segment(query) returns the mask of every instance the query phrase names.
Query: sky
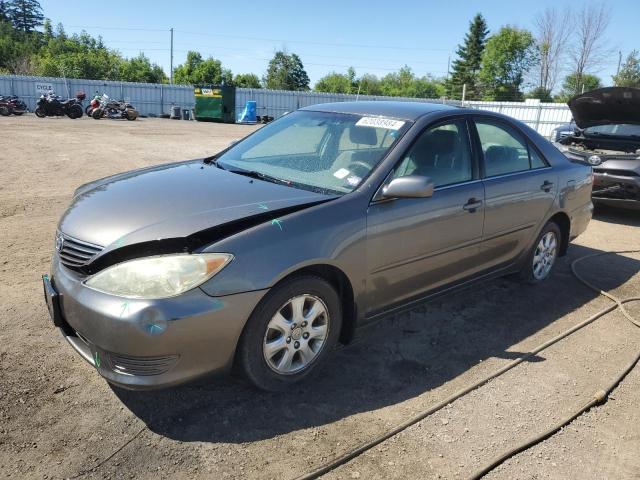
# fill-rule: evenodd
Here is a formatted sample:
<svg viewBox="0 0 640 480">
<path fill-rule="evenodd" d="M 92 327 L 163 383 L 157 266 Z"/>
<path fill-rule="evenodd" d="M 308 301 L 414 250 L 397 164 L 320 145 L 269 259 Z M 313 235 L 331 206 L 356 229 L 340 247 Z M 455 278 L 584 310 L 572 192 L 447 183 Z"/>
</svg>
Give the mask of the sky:
<svg viewBox="0 0 640 480">
<path fill-rule="evenodd" d="M 141 52 L 169 72 L 170 58 L 170 28 L 174 29 L 174 67 L 185 61 L 187 50 L 195 50 L 218 59 L 234 73 L 255 73 L 262 77 L 274 52 L 283 48 L 300 56 L 313 85 L 317 80 L 330 71 L 344 72 L 352 65 L 358 74 L 371 73 L 381 76 L 408 64 L 417 75 L 446 76 L 449 58 L 455 59 L 455 51 L 468 29 L 470 20 L 478 11 L 486 18 L 490 31 L 495 31 L 507 24 L 533 30 L 534 17 L 546 8 L 582 5 L 580 1 L 540 0 L 523 2 L 490 0 L 478 1 L 466 0 L 428 1 L 408 0 L 392 2 L 388 0 L 324 0 L 320 2 L 247 0 L 234 2 L 142 0 L 111 0 L 107 2 L 71 0 L 40 0 L 44 13 L 55 25 L 61 21 L 68 33 L 86 31 L 95 36 L 101 35 L 106 45 L 127 57 L 136 56 Z M 640 18 L 640 0 L 606 0 L 611 9 L 611 21 L 607 35 L 612 54 L 608 63 L 595 73 L 608 85 L 618 65 L 618 50 L 625 56 L 633 49 L 640 49 L 638 22 Z"/>
</svg>

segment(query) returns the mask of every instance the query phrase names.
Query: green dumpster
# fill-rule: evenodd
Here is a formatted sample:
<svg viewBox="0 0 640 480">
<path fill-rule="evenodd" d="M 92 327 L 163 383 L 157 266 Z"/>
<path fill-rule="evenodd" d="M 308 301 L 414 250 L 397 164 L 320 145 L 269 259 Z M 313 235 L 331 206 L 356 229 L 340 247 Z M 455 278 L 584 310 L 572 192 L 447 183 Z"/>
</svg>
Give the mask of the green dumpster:
<svg viewBox="0 0 640 480">
<path fill-rule="evenodd" d="M 212 121 L 230 123 L 235 123 L 235 87 L 229 86 L 200 85 L 194 87 L 195 103 L 194 115 L 196 120 L 201 121 Z"/>
</svg>

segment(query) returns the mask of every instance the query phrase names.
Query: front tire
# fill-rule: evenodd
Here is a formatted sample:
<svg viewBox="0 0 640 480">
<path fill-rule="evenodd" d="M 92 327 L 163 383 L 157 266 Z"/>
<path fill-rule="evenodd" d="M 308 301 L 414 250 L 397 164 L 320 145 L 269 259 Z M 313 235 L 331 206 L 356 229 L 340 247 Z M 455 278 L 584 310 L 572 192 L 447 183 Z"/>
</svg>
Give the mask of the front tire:
<svg viewBox="0 0 640 480">
<path fill-rule="evenodd" d="M 550 277 L 555 266 L 560 249 L 562 239 L 562 235 L 560 229 L 556 223 L 550 221 L 544 226 L 527 257 L 525 265 L 520 273 L 522 280 L 528 283 L 533 284 L 539 283 Z"/>
<path fill-rule="evenodd" d="M 287 280 L 273 288 L 256 307 L 246 324 L 238 346 L 237 357 L 237 366 L 245 378 L 256 387 L 270 391 L 281 391 L 306 378 L 317 370 L 337 343 L 342 323 L 342 311 L 338 295 L 333 287 L 326 281 L 316 276 L 303 276 Z"/>
<path fill-rule="evenodd" d="M 103 110 L 99 108 L 97 108 L 92 111 L 92 115 L 91 115 L 93 119 L 98 120 L 102 118 L 103 114 Z"/>
<path fill-rule="evenodd" d="M 0 106 L 0 116 L 9 116 L 11 112 L 10 111 L 8 107 L 4 106 Z"/>
<path fill-rule="evenodd" d="M 40 118 L 45 118 L 46 116 L 45 110 L 40 107 L 37 107 L 34 112 L 37 117 Z"/>
</svg>

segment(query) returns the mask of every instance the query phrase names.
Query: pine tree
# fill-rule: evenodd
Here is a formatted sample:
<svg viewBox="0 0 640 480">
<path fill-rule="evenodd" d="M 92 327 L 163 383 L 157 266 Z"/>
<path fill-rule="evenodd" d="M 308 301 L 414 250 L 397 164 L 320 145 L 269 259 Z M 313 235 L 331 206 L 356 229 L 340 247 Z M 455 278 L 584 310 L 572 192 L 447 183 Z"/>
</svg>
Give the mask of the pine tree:
<svg viewBox="0 0 640 480">
<path fill-rule="evenodd" d="M 35 30 L 35 28 L 43 24 L 44 17 L 41 6 L 37 0 L 11 0 L 8 4 L 9 15 L 14 26 L 17 30 L 25 32 L 31 32 Z"/>
<path fill-rule="evenodd" d="M 447 83 L 447 91 L 450 97 L 454 99 L 461 99 L 463 87 L 466 83 L 466 99 L 477 99 L 481 97 L 478 82 L 478 73 L 480 69 L 482 56 L 486 43 L 489 32 L 486 21 L 482 15 L 478 12 L 470 23 L 469 31 L 465 36 L 463 44 L 458 46 L 456 53 L 458 57 L 453 63 L 452 74 Z"/>
<path fill-rule="evenodd" d="M 9 8 L 8 2 L 5 0 L 0 0 L 0 22 L 5 22 L 10 21 Z"/>
</svg>

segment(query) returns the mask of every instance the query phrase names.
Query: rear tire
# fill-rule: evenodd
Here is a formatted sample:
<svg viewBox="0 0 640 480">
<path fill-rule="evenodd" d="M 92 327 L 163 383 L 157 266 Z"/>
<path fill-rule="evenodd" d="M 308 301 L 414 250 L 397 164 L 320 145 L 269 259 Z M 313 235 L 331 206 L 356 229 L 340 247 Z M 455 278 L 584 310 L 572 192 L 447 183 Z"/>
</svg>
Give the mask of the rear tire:
<svg viewBox="0 0 640 480">
<path fill-rule="evenodd" d="M 525 264 L 520 273 L 520 278 L 525 282 L 531 284 L 537 284 L 547 279 L 552 275 L 559 253 L 562 240 L 562 235 L 560 229 L 556 223 L 549 221 L 543 228 L 538 236 L 526 258 Z"/>
<path fill-rule="evenodd" d="M 67 113 L 68 118 L 74 119 L 81 118 L 83 115 L 83 111 L 81 106 L 80 105 L 74 104 L 69 109 Z"/>
<path fill-rule="evenodd" d="M 333 287 L 326 281 L 316 276 L 303 276 L 287 280 L 276 286 L 263 298 L 249 318 L 239 342 L 236 357 L 236 365 L 244 377 L 257 388 L 270 391 L 281 391 L 306 378 L 317 371 L 338 341 L 342 322 L 342 312 L 338 295 Z"/>
<path fill-rule="evenodd" d="M 11 112 L 10 111 L 8 107 L 4 106 L 0 106 L 0 115 L 3 116 L 9 116 Z"/>
<path fill-rule="evenodd" d="M 22 111 L 15 111 L 15 109 L 12 113 L 17 116 L 20 116 L 24 114 L 26 112 Z"/>
</svg>

